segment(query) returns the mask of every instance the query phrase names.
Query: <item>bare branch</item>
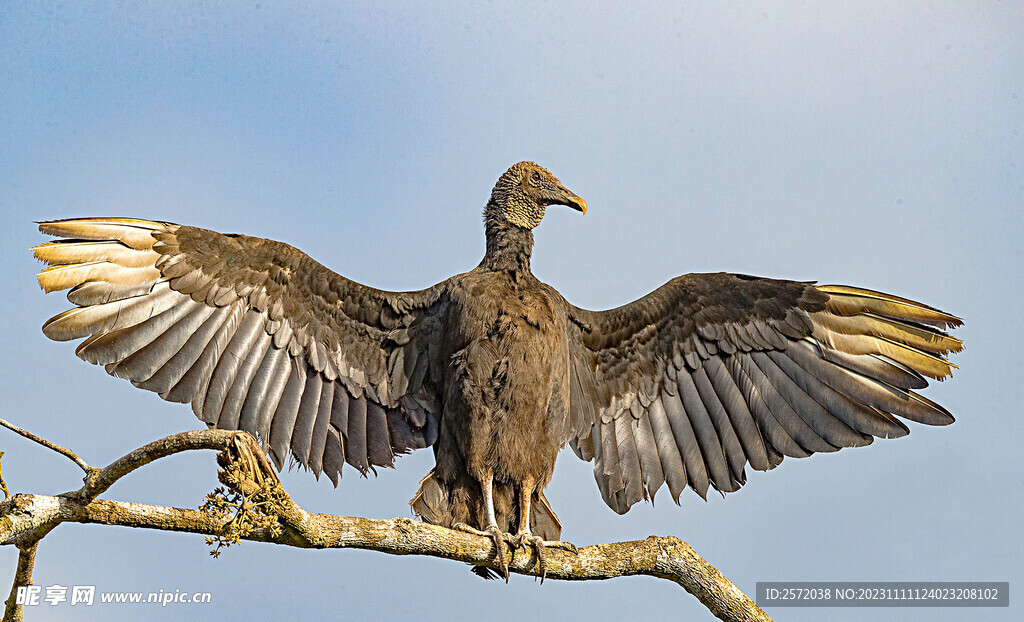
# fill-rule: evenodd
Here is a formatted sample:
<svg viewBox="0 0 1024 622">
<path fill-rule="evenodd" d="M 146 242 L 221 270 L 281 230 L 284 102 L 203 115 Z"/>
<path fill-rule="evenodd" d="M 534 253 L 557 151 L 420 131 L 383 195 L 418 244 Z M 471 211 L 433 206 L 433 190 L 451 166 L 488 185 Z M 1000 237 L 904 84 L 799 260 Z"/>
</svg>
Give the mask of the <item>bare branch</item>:
<svg viewBox="0 0 1024 622">
<path fill-rule="evenodd" d="M 556 549 L 547 550 L 547 579 L 597 580 L 628 576 L 643 575 L 672 580 L 695 596 L 722 620 L 771 620 L 749 598 L 687 544 L 677 538 L 652 536 L 644 540 L 580 547 L 578 554 Z M 359 548 L 397 555 L 423 555 L 488 566 L 494 563 L 493 543 L 490 539 L 405 518 L 373 519 L 309 513 L 292 504 L 289 527 L 275 537 L 267 530 L 256 530 L 242 539 L 305 548 Z M 18 509 L 12 513 L 25 518 L 16 528 L 30 530 L 52 521 L 99 524 L 211 535 L 218 535 L 226 522 L 203 511 L 97 499 L 85 505 L 71 498 L 18 494 L 10 502 Z M 539 577 L 536 555 L 529 546 L 512 551 L 510 572 Z M 17 532 L 0 524 L 0 542 L 9 543 L 17 537 Z M 10 515 L 13 511 L 0 504 L 0 515 Z"/>
<path fill-rule="evenodd" d="M 17 603 L 17 593 L 19 587 L 33 584 L 32 576 L 38 544 L 38 540 L 29 545 L 19 548 L 19 557 L 15 576 L 9 597 L 5 603 L 5 613 L 2 622 L 21 622 L 23 618 L 23 607 Z"/>
<path fill-rule="evenodd" d="M 74 461 L 88 476 L 93 469 L 75 453 L 65 448 L 14 425 L 0 417 L 0 425 L 9 429 L 14 432 L 39 444 L 65 456 Z"/>
<path fill-rule="evenodd" d="M 86 485 L 78 491 L 67 494 L 77 496 L 82 499 L 93 499 L 109 489 L 116 481 L 137 469 L 161 458 L 185 451 L 196 450 L 213 450 L 224 451 L 241 439 L 246 438 L 252 439 L 251 435 L 243 432 L 220 430 L 196 430 L 172 435 L 152 442 L 121 457 L 106 467 L 95 471 L 94 475 L 87 479 Z"/>
<path fill-rule="evenodd" d="M 61 522 L 101 524 L 201 534 L 222 541 L 254 540 L 302 548 L 359 548 L 397 555 L 424 555 L 492 567 L 496 564 L 492 539 L 404 518 L 378 520 L 307 512 L 289 498 L 256 440 L 247 433 L 216 430 L 200 430 L 169 436 L 135 450 L 100 470 L 88 467 L 85 487 L 57 496 L 18 494 L 0 503 L 0 544 L 18 546 L 34 555 L 35 543 Z M 575 553 L 551 548 L 546 552 L 546 578 L 566 580 L 596 580 L 643 574 L 673 581 L 701 600 L 720 620 L 766 621 L 771 619 L 721 573 L 677 537 L 650 537 L 645 540 L 586 546 Z M 231 496 L 216 492 L 208 497 L 208 507 L 215 500 L 216 511 L 196 510 L 96 499 L 118 479 L 159 458 L 194 449 L 219 450 L 220 478 L 233 492 Z M 509 570 L 522 575 L 541 576 L 535 549 L 525 546 L 512 549 Z M 9 604 L 6 614 L 17 615 Z"/>
</svg>

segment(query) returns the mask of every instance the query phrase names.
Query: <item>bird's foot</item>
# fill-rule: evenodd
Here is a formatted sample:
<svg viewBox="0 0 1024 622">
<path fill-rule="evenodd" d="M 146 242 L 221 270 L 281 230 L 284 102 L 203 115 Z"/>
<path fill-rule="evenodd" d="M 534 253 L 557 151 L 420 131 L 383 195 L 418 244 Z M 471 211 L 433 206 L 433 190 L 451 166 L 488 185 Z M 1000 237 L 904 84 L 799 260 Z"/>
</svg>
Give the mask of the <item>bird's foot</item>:
<svg viewBox="0 0 1024 622">
<path fill-rule="evenodd" d="M 547 569 L 546 548 L 555 548 L 578 554 L 578 549 L 571 543 L 560 541 L 547 541 L 540 537 L 528 532 L 521 532 L 509 538 L 509 546 L 518 548 L 524 544 L 532 545 L 537 554 L 539 574 L 541 584 L 543 583 L 547 573 Z"/>
<path fill-rule="evenodd" d="M 496 526 L 492 526 L 485 530 L 479 530 L 463 523 L 457 523 L 453 525 L 453 529 L 480 536 L 491 538 L 495 547 L 495 561 L 498 567 L 498 571 L 508 584 L 509 576 L 508 561 L 505 555 L 504 546 L 505 542 L 512 546 L 512 536 L 503 532 Z"/>
</svg>

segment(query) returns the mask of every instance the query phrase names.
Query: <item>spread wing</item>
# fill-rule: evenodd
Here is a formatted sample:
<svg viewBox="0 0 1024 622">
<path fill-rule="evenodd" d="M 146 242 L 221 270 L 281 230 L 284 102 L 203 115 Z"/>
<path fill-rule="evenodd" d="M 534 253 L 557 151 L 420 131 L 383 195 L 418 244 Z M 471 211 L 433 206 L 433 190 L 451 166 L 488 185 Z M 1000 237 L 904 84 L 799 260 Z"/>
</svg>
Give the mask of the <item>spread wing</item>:
<svg viewBox="0 0 1024 622">
<path fill-rule="evenodd" d="M 632 304 L 597 313 L 570 307 L 571 410 L 578 434 L 571 444 L 581 458 L 594 461 L 594 473 L 605 503 L 621 514 L 642 499 L 652 498 L 664 482 L 676 503 L 687 484 L 704 498 L 709 486 L 724 493 L 737 490 L 745 481 L 745 464 L 762 471 L 776 467 L 785 456 L 798 457 L 872 443 L 873 437 L 900 437 L 910 431 L 896 416 L 931 425 L 948 425 L 954 419 L 944 408 L 914 392 L 927 386 L 926 376 L 940 380 L 950 375 L 952 366 L 944 355 L 962 350 L 962 342 L 941 330 L 961 325 L 961 319 L 916 302 L 867 290 L 719 273 L 682 275 Z"/>
<path fill-rule="evenodd" d="M 257 436 L 280 469 L 288 453 L 318 476 L 324 471 L 336 485 L 345 461 L 364 474 L 375 466 L 393 466 L 394 456 L 433 444 L 438 428 L 436 391 L 430 370 L 439 316 L 447 302 L 445 282 L 420 292 L 392 293 L 363 286 L 334 273 L 291 246 L 274 241 L 152 221 L 117 218 L 94 218 L 41 222 L 41 232 L 66 238 L 34 247 L 35 257 L 50 265 L 37 276 L 45 291 L 69 289 L 68 299 L 77 306 L 48 320 L 42 329 L 47 336 L 58 341 L 85 338 L 76 351 L 78 356 L 170 401 L 190 403 L 196 415 L 210 427 L 245 430 Z"/>
</svg>

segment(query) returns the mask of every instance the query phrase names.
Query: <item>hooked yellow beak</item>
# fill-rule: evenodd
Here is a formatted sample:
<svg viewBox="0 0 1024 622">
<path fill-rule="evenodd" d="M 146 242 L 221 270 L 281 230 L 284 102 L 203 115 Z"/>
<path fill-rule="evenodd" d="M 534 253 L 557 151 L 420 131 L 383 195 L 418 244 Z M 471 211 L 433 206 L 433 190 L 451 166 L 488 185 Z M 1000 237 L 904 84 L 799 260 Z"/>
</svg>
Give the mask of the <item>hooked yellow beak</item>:
<svg viewBox="0 0 1024 622">
<path fill-rule="evenodd" d="M 557 203 L 577 210 L 584 214 L 586 214 L 588 207 L 587 202 L 582 198 L 567 190 L 566 190 L 563 196 L 558 199 Z"/>
<path fill-rule="evenodd" d="M 587 202 L 583 198 L 579 197 L 574 197 L 574 199 L 572 207 L 578 209 L 582 214 L 586 214 L 588 207 Z"/>
</svg>

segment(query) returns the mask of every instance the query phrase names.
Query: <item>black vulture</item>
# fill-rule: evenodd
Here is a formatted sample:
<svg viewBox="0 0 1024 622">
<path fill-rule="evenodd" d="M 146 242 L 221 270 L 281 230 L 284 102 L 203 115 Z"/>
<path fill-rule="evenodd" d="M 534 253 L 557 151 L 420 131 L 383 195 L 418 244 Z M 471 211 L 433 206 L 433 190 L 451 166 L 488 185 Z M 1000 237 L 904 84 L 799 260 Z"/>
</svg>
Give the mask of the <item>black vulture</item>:
<svg viewBox="0 0 1024 622">
<path fill-rule="evenodd" d="M 431 523 L 485 533 L 494 538 L 499 566 L 506 572 L 501 541 L 535 546 L 543 565 L 543 546 L 560 546 L 561 525 L 544 496 L 559 450 L 568 443 L 583 460 L 592 460 L 600 495 L 619 514 L 666 485 L 676 504 L 687 485 L 703 498 L 709 489 L 733 492 L 745 483 L 745 467 L 770 470 L 787 457 L 803 457 L 909 433 L 901 418 L 932 425 L 950 424 L 951 414 L 915 391 L 952 373 L 945 355 L 962 349 L 962 342 L 944 332 L 962 320 L 924 304 L 866 289 L 720 273 L 682 275 L 629 305 L 598 312 L 577 308 L 530 272 L 533 233 L 551 204 L 586 212 L 587 204 L 536 163 L 520 162 L 500 176 L 485 207 L 486 252 L 478 267 L 421 291 L 387 292 L 358 284 L 326 268 L 295 248 L 279 242 L 162 222 L 125 218 L 88 218 L 43 222 L 40 231 L 64 238 L 34 247 L 35 256 L 49 265 L 37 277 L 46 292 L 68 289 L 73 308 L 47 321 L 42 331 L 54 340 L 84 339 L 75 354 L 170 401 L 188 403 L 207 426 L 252 432 L 280 469 L 287 456 L 337 485 L 344 462 L 364 474 L 414 449 L 432 447 L 437 462 L 410 503 L 418 516 Z"/>
</svg>

